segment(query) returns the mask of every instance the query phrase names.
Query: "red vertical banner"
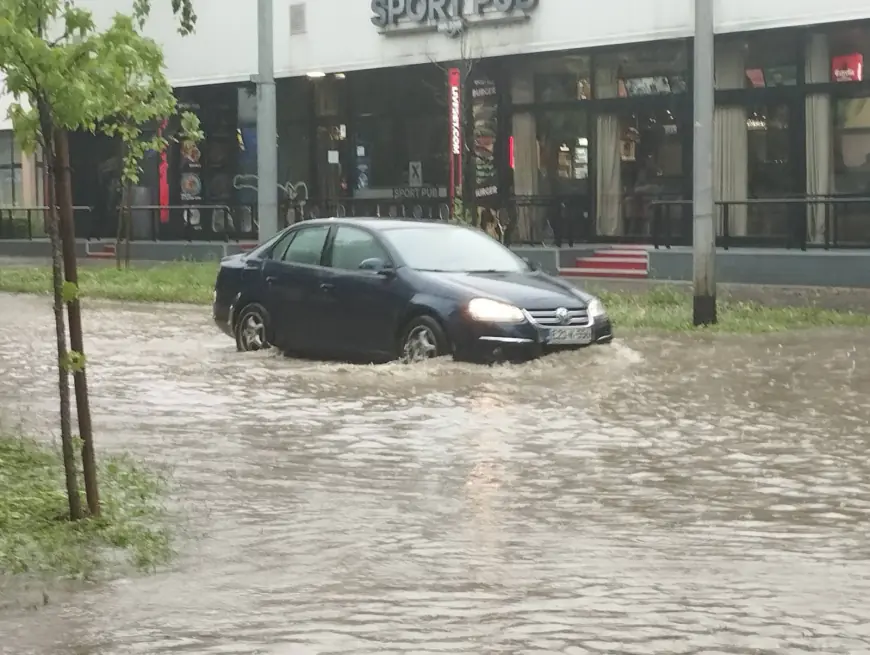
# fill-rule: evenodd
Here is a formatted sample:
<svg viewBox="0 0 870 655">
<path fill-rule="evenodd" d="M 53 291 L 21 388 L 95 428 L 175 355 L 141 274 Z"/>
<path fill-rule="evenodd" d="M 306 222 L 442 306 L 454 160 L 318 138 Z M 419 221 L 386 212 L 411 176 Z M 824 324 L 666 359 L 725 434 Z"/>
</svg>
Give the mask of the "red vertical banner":
<svg viewBox="0 0 870 655">
<path fill-rule="evenodd" d="M 451 216 L 455 216 L 456 198 L 462 195 L 462 152 L 463 148 L 461 71 L 457 68 L 449 68 L 448 73 L 448 100 L 449 114 L 448 118 L 450 155 L 449 162 L 449 195 Z"/>
<path fill-rule="evenodd" d="M 158 205 L 161 207 L 160 212 L 160 222 L 166 224 L 169 220 L 169 212 L 168 207 L 170 203 L 169 198 L 168 171 L 168 164 L 167 145 L 160 150 L 160 161 L 158 171 Z M 162 137 L 167 125 L 168 121 L 164 120 L 158 131 L 158 135 Z"/>
</svg>

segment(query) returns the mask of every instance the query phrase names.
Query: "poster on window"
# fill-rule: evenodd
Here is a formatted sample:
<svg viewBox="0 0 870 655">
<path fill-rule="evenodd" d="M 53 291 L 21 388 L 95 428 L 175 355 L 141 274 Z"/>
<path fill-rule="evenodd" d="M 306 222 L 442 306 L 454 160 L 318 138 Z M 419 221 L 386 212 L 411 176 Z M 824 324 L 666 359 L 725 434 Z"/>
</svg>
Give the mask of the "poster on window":
<svg viewBox="0 0 870 655">
<path fill-rule="evenodd" d="M 848 55 L 837 56 L 832 58 L 832 78 L 834 82 L 858 82 L 863 81 L 863 55 L 859 53 L 846 54 Z"/>
<path fill-rule="evenodd" d="M 475 197 L 480 198 L 495 196 L 498 192 L 498 184 L 495 151 L 498 128 L 498 107 L 497 90 L 495 82 L 488 78 L 478 78 L 473 81 L 472 94 L 472 116 L 474 123 L 473 128 Z"/>
</svg>

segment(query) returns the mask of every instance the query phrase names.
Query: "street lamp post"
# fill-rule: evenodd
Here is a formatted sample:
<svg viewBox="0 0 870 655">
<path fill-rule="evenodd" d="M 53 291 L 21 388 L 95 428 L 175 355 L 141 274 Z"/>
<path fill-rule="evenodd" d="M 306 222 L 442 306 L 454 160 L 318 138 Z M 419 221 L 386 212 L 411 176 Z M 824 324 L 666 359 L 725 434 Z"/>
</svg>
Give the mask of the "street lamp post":
<svg viewBox="0 0 870 655">
<path fill-rule="evenodd" d="M 715 207 L 713 197 L 713 129 L 714 107 L 714 27 L 713 0 L 695 0 L 694 71 L 693 78 L 694 110 L 693 169 L 693 282 L 694 286 L 693 321 L 696 326 L 715 324 L 717 320 L 715 265 L 716 245 Z"/>
<path fill-rule="evenodd" d="M 273 0 L 258 0 L 258 74 L 256 78 L 257 94 L 257 158 L 258 192 L 257 213 L 259 242 L 264 242 L 276 234 L 278 230 L 277 132 L 276 93 L 274 76 L 273 17 Z"/>
</svg>

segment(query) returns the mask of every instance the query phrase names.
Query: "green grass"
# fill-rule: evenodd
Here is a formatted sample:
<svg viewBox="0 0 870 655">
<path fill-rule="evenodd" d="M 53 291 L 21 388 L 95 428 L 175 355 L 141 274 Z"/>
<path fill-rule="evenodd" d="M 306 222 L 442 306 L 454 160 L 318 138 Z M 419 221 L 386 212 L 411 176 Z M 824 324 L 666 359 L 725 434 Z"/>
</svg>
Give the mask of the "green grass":
<svg viewBox="0 0 870 655">
<path fill-rule="evenodd" d="M 79 267 L 79 284 L 82 297 L 111 299 L 133 301 L 205 304 L 211 303 L 217 268 L 216 262 L 199 263 L 185 262 L 166 264 L 118 270 L 114 265 L 88 265 Z M 47 266 L 0 266 L 0 291 L 45 294 L 51 293 L 51 269 Z"/>
<path fill-rule="evenodd" d="M 73 523 L 68 520 L 68 509 L 61 457 L 58 448 L 24 438 L 0 435 L 0 574 L 45 574 L 77 578 L 90 578 L 108 566 L 131 565 L 139 569 L 149 570 L 171 557 L 171 540 L 161 499 L 165 490 L 164 479 L 140 466 L 130 458 L 104 456 L 100 464 L 101 517 Z"/>
<path fill-rule="evenodd" d="M 152 302 L 210 304 L 216 272 L 216 263 L 179 262 L 118 271 L 114 266 L 83 266 L 79 271 L 82 297 Z M 813 327 L 870 327 L 870 315 L 808 307 L 767 307 L 760 304 L 721 298 L 719 304 L 719 324 L 711 329 L 718 331 L 744 333 L 777 331 Z M 691 329 L 692 298 L 685 290 L 673 287 L 657 286 L 647 291 L 631 293 L 600 292 L 601 296 L 617 328 L 679 331 Z M 36 293 L 50 293 L 50 271 L 48 267 L 12 266 L 0 268 L 0 291 Z"/>
<path fill-rule="evenodd" d="M 727 298 L 720 298 L 718 304 L 718 324 L 704 329 L 721 332 L 740 333 L 760 333 L 819 327 L 870 327 L 870 314 L 832 310 L 809 306 L 793 307 L 768 307 L 756 302 L 739 301 Z M 692 295 L 688 292 L 674 287 L 658 286 L 642 293 L 630 293 L 600 292 L 599 294 L 614 322 L 619 328 L 644 329 L 673 332 L 694 329 L 692 322 Z"/>
</svg>

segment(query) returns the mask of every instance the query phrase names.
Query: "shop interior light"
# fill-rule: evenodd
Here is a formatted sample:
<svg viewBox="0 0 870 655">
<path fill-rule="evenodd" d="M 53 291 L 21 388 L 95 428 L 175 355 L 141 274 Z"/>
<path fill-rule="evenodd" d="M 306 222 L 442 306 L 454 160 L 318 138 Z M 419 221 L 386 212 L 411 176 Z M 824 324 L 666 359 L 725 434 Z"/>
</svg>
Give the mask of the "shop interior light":
<svg viewBox="0 0 870 655">
<path fill-rule="evenodd" d="M 323 72 L 319 72 L 315 71 L 316 72 L 311 72 L 307 73 L 307 77 L 313 79 L 324 78 L 327 74 Z"/>
<path fill-rule="evenodd" d="M 336 79 L 345 79 L 346 77 L 345 73 L 335 73 L 335 75 L 334 75 Z"/>
</svg>

